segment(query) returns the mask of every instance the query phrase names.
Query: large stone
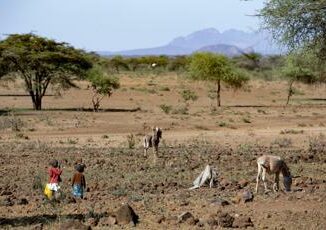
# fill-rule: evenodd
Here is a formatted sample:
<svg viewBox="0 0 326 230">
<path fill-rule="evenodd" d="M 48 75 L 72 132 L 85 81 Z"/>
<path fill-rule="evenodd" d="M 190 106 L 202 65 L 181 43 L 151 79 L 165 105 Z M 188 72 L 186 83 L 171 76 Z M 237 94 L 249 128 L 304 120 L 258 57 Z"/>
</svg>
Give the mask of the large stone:
<svg viewBox="0 0 326 230">
<path fill-rule="evenodd" d="M 243 228 L 252 227 L 255 225 L 252 222 L 250 217 L 245 216 L 242 216 L 235 218 L 232 226 L 235 228 Z"/>
<path fill-rule="evenodd" d="M 117 211 L 116 211 L 114 215 L 116 219 L 118 224 L 131 224 L 129 223 L 137 224 L 138 222 L 139 217 L 138 216 L 131 207 L 127 204 L 125 204 Z"/>
</svg>

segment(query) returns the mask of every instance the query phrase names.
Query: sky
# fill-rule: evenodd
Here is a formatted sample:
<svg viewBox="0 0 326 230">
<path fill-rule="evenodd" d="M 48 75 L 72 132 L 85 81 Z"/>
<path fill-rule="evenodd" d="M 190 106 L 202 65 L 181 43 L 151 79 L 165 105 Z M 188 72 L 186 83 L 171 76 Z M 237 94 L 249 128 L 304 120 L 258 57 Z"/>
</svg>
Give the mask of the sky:
<svg viewBox="0 0 326 230">
<path fill-rule="evenodd" d="M 113 51 L 155 47 L 166 44 L 176 37 L 184 36 L 196 31 L 208 28 L 215 28 L 222 32 L 232 28 L 247 31 L 253 31 L 259 29 L 260 22 L 257 17 L 251 16 L 263 7 L 263 0 L 242 1 L 238 0 L 0 0 L 0 39 L 4 39 L 6 34 L 19 33 L 32 33 L 60 41 L 65 41 L 76 47 L 91 51 Z"/>
</svg>

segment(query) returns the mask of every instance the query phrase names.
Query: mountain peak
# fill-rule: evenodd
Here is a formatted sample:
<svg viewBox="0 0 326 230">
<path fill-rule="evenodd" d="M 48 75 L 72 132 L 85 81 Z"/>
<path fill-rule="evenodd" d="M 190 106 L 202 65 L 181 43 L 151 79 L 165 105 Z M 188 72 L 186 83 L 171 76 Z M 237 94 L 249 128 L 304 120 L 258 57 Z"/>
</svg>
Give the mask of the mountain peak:
<svg viewBox="0 0 326 230">
<path fill-rule="evenodd" d="M 236 29 L 231 29 L 221 32 L 214 28 L 208 28 L 191 33 L 185 36 L 181 36 L 174 39 L 171 42 L 164 46 L 144 49 L 134 50 L 115 52 L 115 54 L 128 55 L 183 55 L 190 54 L 200 49 L 209 51 L 227 53 L 232 55 L 236 55 L 246 50 L 257 52 L 263 54 L 277 54 L 282 53 L 281 48 L 270 42 L 270 37 L 269 33 L 261 31 L 256 31 L 248 32 Z"/>
</svg>

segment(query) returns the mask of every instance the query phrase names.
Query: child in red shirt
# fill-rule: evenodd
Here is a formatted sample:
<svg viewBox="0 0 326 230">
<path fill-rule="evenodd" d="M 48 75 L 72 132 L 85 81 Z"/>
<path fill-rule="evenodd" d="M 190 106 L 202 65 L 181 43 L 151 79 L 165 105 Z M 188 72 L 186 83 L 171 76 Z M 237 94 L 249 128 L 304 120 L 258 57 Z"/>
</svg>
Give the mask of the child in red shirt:
<svg viewBox="0 0 326 230">
<path fill-rule="evenodd" d="M 64 170 L 60 169 L 59 162 L 57 160 L 53 160 L 50 162 L 50 166 L 51 166 L 48 172 L 49 174 L 49 186 L 50 190 L 52 190 L 55 194 L 60 188 L 59 183 L 61 182 L 61 178 L 60 177 L 63 171 Z"/>
</svg>

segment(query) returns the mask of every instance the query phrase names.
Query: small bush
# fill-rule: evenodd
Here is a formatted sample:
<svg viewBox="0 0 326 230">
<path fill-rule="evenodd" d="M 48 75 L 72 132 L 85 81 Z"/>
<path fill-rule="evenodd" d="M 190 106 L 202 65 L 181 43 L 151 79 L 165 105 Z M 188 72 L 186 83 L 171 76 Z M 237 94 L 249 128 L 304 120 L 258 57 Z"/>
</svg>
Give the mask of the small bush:
<svg viewBox="0 0 326 230">
<path fill-rule="evenodd" d="M 115 190 L 112 192 L 112 196 L 113 195 L 118 197 L 125 196 L 127 195 L 127 191 L 123 188 L 119 188 Z"/>
<path fill-rule="evenodd" d="M 291 147 L 292 145 L 292 140 L 289 138 L 279 138 L 275 139 L 272 143 L 272 145 L 275 145 L 280 147 L 283 148 Z"/>
<path fill-rule="evenodd" d="M 180 114 L 184 115 L 188 114 L 189 109 L 188 106 L 184 105 L 185 106 L 180 106 L 173 110 L 172 113 L 175 114 Z"/>
<path fill-rule="evenodd" d="M 182 91 L 181 90 L 180 94 L 185 102 L 191 101 L 190 100 L 194 102 L 194 100 L 195 102 L 198 98 L 197 94 L 193 91 L 189 89 L 186 89 Z"/>
<path fill-rule="evenodd" d="M 219 127 L 226 127 L 227 125 L 227 123 L 223 121 L 220 121 L 218 124 Z"/>
<path fill-rule="evenodd" d="M 158 89 L 161 91 L 170 91 L 170 88 L 166 86 L 162 86 Z"/>
<path fill-rule="evenodd" d="M 78 141 L 79 140 L 75 139 L 68 138 L 67 141 L 67 143 L 73 145 L 78 143 Z"/>
<path fill-rule="evenodd" d="M 8 113 L 8 114 L 2 121 L 1 119 L 0 125 L 0 129 L 6 129 L 10 128 L 12 131 L 17 132 L 21 131 L 24 126 L 25 126 L 24 122 L 13 113 Z"/>
<path fill-rule="evenodd" d="M 244 123 L 250 123 L 252 122 L 248 119 L 250 118 L 243 117 L 242 119 Z"/>
<path fill-rule="evenodd" d="M 301 134 L 305 131 L 301 130 L 287 129 L 283 130 L 279 133 L 282 134 Z"/>
<path fill-rule="evenodd" d="M 309 143 L 308 152 L 314 154 L 326 154 L 326 140 L 325 135 L 321 134 L 318 136 L 310 137 L 309 139 Z"/>
<path fill-rule="evenodd" d="M 128 136 L 127 134 L 127 141 L 129 150 L 130 149 L 134 149 L 136 144 L 135 136 L 133 134 L 129 134 Z"/>
<path fill-rule="evenodd" d="M 166 114 L 169 114 L 171 112 L 172 108 L 172 106 L 170 105 L 162 104 L 158 107 L 160 107 L 162 111 Z"/>
<path fill-rule="evenodd" d="M 105 134 L 103 135 L 102 136 L 103 139 L 108 139 L 109 137 L 109 136 Z"/>
</svg>

